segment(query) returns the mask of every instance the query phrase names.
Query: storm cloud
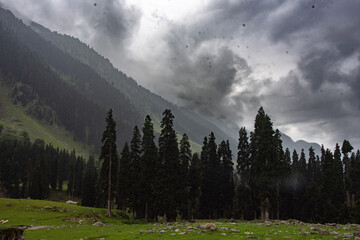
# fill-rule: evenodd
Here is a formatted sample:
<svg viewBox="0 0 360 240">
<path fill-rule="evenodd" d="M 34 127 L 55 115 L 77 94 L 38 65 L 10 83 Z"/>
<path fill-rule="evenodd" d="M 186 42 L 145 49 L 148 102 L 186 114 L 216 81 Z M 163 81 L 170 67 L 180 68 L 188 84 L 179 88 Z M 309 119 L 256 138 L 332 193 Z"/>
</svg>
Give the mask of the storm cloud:
<svg viewBox="0 0 360 240">
<path fill-rule="evenodd" d="M 92 46 L 103 55 L 109 58 L 118 68 L 134 78 L 141 84 L 178 105 L 197 111 L 215 122 L 224 130 L 236 137 L 236 130 L 241 126 L 246 126 L 250 131 L 256 113 L 260 106 L 264 106 L 274 122 L 275 127 L 295 138 L 324 143 L 326 147 L 333 148 L 336 142 L 342 142 L 345 138 L 350 140 L 355 148 L 360 148 L 360 44 L 360 17 L 359 12 L 360 2 L 356 0 L 340 1 L 315 0 L 295 1 L 288 0 L 250 1 L 211 0 L 203 2 L 194 8 L 191 2 L 160 1 L 162 6 L 157 2 L 147 5 L 139 1 L 112 0 L 86 1 L 76 1 L 0 0 L 6 6 L 20 15 L 57 31 L 72 35 Z M 176 16 L 167 15 L 171 10 Z M 181 9 L 183 5 L 189 7 L 185 10 Z"/>
</svg>

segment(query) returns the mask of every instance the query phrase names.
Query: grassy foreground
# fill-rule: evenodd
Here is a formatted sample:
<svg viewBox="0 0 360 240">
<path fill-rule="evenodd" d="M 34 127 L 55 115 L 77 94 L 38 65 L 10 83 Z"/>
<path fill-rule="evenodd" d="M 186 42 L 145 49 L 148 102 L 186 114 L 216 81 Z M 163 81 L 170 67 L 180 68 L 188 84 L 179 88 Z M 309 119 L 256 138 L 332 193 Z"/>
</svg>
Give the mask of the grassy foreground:
<svg viewBox="0 0 360 240">
<path fill-rule="evenodd" d="M 342 239 L 347 236 L 351 236 L 353 240 L 360 230 L 360 225 L 314 224 L 307 224 L 296 221 L 291 221 L 251 222 L 239 221 L 235 222 L 223 221 L 210 221 L 217 225 L 217 230 L 205 229 L 198 227 L 206 225 L 206 221 L 198 221 L 195 223 L 171 223 L 166 225 L 154 223 L 145 223 L 140 221 L 133 223 L 126 219 L 126 214 L 116 210 L 114 212 L 114 218 L 108 219 L 106 215 L 105 209 L 83 207 L 65 203 L 37 200 L 15 199 L 8 199 L 0 198 L 0 227 L 19 226 L 26 226 L 25 235 L 25 239 L 143 239 L 217 239 Z"/>
</svg>

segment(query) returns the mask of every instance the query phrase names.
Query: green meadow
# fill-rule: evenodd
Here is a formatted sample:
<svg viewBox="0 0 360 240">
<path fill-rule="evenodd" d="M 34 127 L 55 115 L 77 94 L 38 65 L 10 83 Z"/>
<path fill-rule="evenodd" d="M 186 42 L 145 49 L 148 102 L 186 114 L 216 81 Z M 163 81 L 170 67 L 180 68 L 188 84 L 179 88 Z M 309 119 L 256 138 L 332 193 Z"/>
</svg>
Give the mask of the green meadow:
<svg viewBox="0 0 360 240">
<path fill-rule="evenodd" d="M 0 198 L 0 227 L 20 226 L 25 228 L 25 239 L 120 239 L 215 239 L 334 239 L 342 239 L 347 236 L 353 236 L 349 239 L 355 239 L 360 229 L 359 225 L 351 224 L 347 225 L 329 224 L 307 224 L 294 220 L 261 222 L 253 221 L 197 220 L 193 222 L 177 222 L 165 224 L 153 223 L 149 223 L 139 220 L 132 222 L 127 214 L 118 210 L 114 210 L 114 217 L 110 218 L 106 217 L 106 209 L 84 207 L 65 203 L 39 200 L 17 199 L 10 199 Z M 218 229 L 214 230 L 204 228 L 207 223 L 215 224 Z"/>
</svg>

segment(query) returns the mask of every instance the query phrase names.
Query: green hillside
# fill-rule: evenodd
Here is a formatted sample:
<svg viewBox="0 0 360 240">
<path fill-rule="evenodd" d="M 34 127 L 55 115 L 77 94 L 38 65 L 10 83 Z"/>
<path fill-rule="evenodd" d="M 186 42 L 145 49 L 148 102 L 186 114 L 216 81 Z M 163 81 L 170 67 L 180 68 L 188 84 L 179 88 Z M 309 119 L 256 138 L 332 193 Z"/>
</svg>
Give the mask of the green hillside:
<svg viewBox="0 0 360 240">
<path fill-rule="evenodd" d="M 55 124 L 49 125 L 34 118 L 26 113 L 26 108 L 19 105 L 15 105 L 9 95 L 9 89 L 3 85 L 0 85 L 0 123 L 4 128 L 2 134 L 7 134 L 11 136 L 19 136 L 24 131 L 28 133 L 31 140 L 39 139 L 43 139 L 46 144 L 51 144 L 55 147 L 68 150 L 69 152 L 74 148 L 79 155 L 87 158 L 92 150 L 83 143 L 73 140 L 73 134 L 69 132 L 62 127 Z"/>
</svg>

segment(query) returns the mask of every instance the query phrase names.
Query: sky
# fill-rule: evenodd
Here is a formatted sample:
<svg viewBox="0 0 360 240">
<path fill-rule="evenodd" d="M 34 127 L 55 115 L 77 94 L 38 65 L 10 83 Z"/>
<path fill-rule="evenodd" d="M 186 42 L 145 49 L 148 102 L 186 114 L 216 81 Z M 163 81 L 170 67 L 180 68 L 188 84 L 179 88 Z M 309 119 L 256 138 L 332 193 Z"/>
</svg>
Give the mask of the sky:
<svg viewBox="0 0 360 240">
<path fill-rule="evenodd" d="M 52 30 L 79 38 L 111 61 L 117 68 L 133 78 L 140 84 L 170 101 L 200 113 L 222 126 L 235 132 L 243 125 L 251 131 L 257 111 L 262 105 L 274 123 L 274 126 L 294 139 L 322 144 L 333 150 L 336 144 L 348 139 L 357 150 L 360 146 L 360 0 L 337 1 L 323 0 L 188 0 L 0 0 L 3 6 L 10 9 L 19 17 L 37 22 Z"/>
</svg>

